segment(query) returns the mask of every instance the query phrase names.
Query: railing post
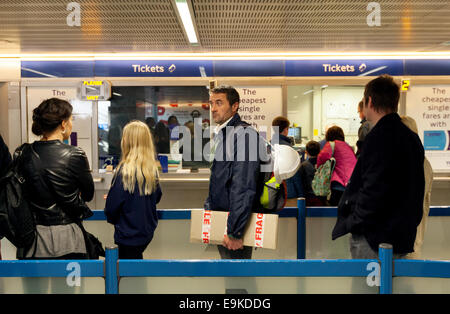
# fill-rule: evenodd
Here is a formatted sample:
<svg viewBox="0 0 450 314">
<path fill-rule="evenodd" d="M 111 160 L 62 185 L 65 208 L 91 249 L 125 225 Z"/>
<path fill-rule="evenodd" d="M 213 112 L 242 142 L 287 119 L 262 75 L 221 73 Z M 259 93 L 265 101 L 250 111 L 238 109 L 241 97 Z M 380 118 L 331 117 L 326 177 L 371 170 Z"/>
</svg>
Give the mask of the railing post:
<svg viewBox="0 0 450 314">
<path fill-rule="evenodd" d="M 118 294 L 118 249 L 116 245 L 111 247 L 107 247 L 105 253 L 105 294 Z"/>
<path fill-rule="evenodd" d="M 381 243 L 379 246 L 379 259 L 381 263 L 380 278 L 380 294 L 392 294 L 393 270 L 393 248 L 391 244 Z"/>
<path fill-rule="evenodd" d="M 306 207 L 305 198 L 298 198 L 297 201 L 298 210 L 297 223 L 297 259 L 305 259 L 306 253 Z"/>
</svg>

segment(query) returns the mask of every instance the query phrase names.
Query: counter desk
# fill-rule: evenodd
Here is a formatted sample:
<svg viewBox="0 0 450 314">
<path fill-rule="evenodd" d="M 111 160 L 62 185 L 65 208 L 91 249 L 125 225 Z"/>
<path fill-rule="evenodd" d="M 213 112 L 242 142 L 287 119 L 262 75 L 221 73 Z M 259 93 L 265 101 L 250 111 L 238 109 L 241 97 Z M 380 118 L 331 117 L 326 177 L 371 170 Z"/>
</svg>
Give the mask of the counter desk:
<svg viewBox="0 0 450 314">
<path fill-rule="evenodd" d="M 161 173 L 160 184 L 163 195 L 159 204 L 157 205 L 158 209 L 179 209 L 202 208 L 208 195 L 210 173 L 208 169 L 203 169 L 199 172 L 181 173 L 172 172 L 166 173 Z M 93 172 L 95 191 L 94 199 L 87 205 L 92 209 L 104 209 L 106 199 L 111 183 L 113 176 L 113 172 L 98 173 L 100 172 Z"/>
</svg>

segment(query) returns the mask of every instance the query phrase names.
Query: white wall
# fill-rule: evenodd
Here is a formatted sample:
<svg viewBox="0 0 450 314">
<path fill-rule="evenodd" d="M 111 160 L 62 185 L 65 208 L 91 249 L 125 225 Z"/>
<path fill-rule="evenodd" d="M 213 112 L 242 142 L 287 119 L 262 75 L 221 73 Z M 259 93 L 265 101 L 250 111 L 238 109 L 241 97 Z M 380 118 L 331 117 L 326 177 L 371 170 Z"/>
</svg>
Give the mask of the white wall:
<svg viewBox="0 0 450 314">
<path fill-rule="evenodd" d="M 309 139 L 311 139 L 313 135 L 313 124 L 312 120 L 313 104 L 313 93 L 309 93 L 304 96 L 304 93 L 312 89 L 312 86 L 289 86 L 287 96 L 288 97 L 287 102 L 288 106 L 287 111 L 288 116 L 287 117 L 290 121 L 292 126 L 295 123 L 302 128 L 302 137 L 306 137 Z M 303 140 L 302 144 L 307 144 Z"/>
</svg>

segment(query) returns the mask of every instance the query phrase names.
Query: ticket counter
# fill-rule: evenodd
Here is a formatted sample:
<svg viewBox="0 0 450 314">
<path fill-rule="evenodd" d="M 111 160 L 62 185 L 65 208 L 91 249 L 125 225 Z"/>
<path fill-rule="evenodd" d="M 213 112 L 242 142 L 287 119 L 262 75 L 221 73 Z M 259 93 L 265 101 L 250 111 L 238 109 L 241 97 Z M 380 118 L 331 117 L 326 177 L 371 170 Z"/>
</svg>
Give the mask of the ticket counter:
<svg viewBox="0 0 450 314">
<path fill-rule="evenodd" d="M 157 205 L 158 209 L 184 209 L 203 208 L 204 202 L 208 196 L 209 180 L 209 170 L 202 173 L 161 173 L 160 184 L 163 195 L 159 204 Z M 106 199 L 112 180 L 113 175 L 110 171 L 109 173 L 94 173 L 95 192 L 94 199 L 88 203 L 88 206 L 93 209 L 104 209 Z"/>
</svg>

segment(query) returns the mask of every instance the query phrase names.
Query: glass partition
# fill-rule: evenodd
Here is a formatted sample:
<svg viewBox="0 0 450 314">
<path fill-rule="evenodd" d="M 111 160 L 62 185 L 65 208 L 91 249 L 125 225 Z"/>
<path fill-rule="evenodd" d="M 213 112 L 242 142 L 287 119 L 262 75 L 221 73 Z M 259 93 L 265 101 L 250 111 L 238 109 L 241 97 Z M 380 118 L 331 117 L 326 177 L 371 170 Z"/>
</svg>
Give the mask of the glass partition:
<svg viewBox="0 0 450 314">
<path fill-rule="evenodd" d="M 169 159 L 180 160 L 183 151 L 180 142 L 180 136 L 172 130 L 177 126 L 184 126 L 192 133 L 194 129 L 193 124 L 195 118 L 201 119 L 201 128 L 206 129 L 210 124 L 209 101 L 208 89 L 204 86 L 112 86 L 112 98 L 108 101 L 98 101 L 98 144 L 99 168 L 104 169 L 109 165 L 117 166 L 121 153 L 120 143 L 123 127 L 132 120 L 139 120 L 147 123 L 152 133 L 155 146 L 158 154 L 167 154 Z M 199 160 L 188 158 L 178 165 L 182 167 L 208 167 L 209 163 L 203 158 Z"/>
<path fill-rule="evenodd" d="M 291 123 L 291 126 L 300 128 L 301 137 L 301 141 L 295 140 L 296 146 L 305 146 L 309 140 L 314 140 L 319 141 L 324 139 L 327 128 L 333 125 L 340 126 L 344 132 L 346 142 L 351 146 L 356 146 L 357 136 L 361 120 L 358 113 L 358 103 L 363 98 L 364 86 L 339 86 L 317 85 L 287 86 L 287 116 Z"/>
</svg>

